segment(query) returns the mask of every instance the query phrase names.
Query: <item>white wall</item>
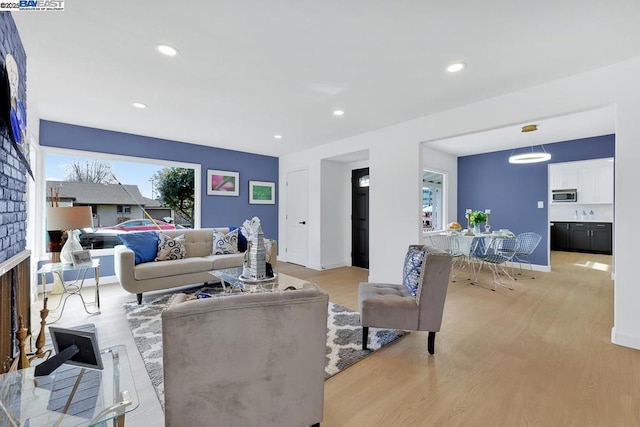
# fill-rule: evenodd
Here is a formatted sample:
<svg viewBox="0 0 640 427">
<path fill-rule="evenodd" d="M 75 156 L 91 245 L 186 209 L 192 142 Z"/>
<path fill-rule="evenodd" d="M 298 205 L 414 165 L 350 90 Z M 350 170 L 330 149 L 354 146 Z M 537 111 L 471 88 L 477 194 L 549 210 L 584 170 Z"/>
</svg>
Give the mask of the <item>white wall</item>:
<svg viewBox="0 0 640 427">
<path fill-rule="evenodd" d="M 640 198 L 635 196 L 637 177 L 636 166 L 640 161 L 640 148 L 636 143 L 640 137 L 640 57 L 624 62 L 542 85 L 508 94 L 331 143 L 301 152 L 282 157 L 280 161 L 281 176 L 293 168 L 309 167 L 310 177 L 310 197 L 316 200 L 309 205 L 320 216 L 320 196 L 311 185 L 320 181 L 319 159 L 365 149 L 369 149 L 371 175 L 370 280 L 399 281 L 403 256 L 407 245 L 419 236 L 420 224 L 420 207 L 419 192 L 422 163 L 419 142 L 434 140 L 537 120 L 612 105 L 616 105 L 616 192 L 615 215 L 616 228 L 614 253 L 616 266 L 613 342 L 640 349 L 640 287 L 636 285 L 637 270 L 634 266 L 636 256 L 635 236 L 630 233 L 620 233 L 616 230 L 633 230 L 636 226 L 636 213 L 640 211 Z M 281 223 L 279 239 L 286 241 L 285 227 Z M 319 224 L 309 224 L 317 229 L 319 235 Z"/>
<path fill-rule="evenodd" d="M 350 219 L 351 206 L 350 201 L 351 190 L 350 185 L 350 169 L 348 169 L 347 164 L 334 161 L 322 160 L 321 166 L 321 250 L 320 269 L 334 268 L 341 266 L 350 265 L 350 239 L 345 243 L 345 239 L 351 236 Z M 310 268 L 319 268 L 310 264 Z"/>
</svg>

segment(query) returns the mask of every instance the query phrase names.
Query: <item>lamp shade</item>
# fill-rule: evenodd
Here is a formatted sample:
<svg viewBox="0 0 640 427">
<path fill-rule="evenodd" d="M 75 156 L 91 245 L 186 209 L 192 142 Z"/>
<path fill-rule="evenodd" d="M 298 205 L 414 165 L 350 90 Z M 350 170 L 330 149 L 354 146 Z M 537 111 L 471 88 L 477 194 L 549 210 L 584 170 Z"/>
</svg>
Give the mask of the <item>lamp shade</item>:
<svg viewBox="0 0 640 427">
<path fill-rule="evenodd" d="M 47 230 L 66 230 L 93 227 L 91 206 L 75 206 L 73 207 L 49 207 L 47 215 Z"/>
</svg>

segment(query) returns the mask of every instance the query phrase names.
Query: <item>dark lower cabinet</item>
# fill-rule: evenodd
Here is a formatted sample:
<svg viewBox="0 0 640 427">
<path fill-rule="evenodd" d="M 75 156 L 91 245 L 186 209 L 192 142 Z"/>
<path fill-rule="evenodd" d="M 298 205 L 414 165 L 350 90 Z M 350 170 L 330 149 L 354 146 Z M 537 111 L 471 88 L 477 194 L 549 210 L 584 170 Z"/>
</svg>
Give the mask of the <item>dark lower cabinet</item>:
<svg viewBox="0 0 640 427">
<path fill-rule="evenodd" d="M 563 222 L 554 222 L 551 228 L 551 250 L 569 250 L 570 244 L 570 240 L 569 223 Z"/>
<path fill-rule="evenodd" d="M 612 254 L 612 223 L 567 222 L 554 222 L 551 228 L 551 249 L 581 252 Z"/>
<path fill-rule="evenodd" d="M 595 252 L 608 254 L 612 254 L 612 227 L 611 223 L 593 223 L 591 230 L 591 249 Z"/>
</svg>

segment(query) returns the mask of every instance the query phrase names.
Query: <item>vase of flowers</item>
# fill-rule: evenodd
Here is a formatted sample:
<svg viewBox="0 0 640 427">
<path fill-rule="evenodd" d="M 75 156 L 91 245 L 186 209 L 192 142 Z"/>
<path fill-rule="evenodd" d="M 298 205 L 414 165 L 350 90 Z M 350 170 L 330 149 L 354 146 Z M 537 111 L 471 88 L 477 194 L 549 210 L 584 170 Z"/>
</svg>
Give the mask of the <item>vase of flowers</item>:
<svg viewBox="0 0 640 427">
<path fill-rule="evenodd" d="M 487 214 L 483 211 L 472 211 L 469 217 L 470 223 L 473 228 L 473 234 L 480 234 L 482 225 L 487 222 Z"/>
</svg>

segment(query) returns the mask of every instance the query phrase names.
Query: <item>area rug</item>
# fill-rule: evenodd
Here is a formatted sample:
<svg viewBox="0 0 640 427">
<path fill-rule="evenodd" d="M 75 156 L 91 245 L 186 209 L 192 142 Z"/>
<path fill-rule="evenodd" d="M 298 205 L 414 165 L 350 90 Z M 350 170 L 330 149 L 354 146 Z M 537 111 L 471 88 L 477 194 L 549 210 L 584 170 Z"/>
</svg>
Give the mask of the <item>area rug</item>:
<svg viewBox="0 0 640 427">
<path fill-rule="evenodd" d="M 369 328 L 369 350 L 362 350 L 362 329 L 360 325 L 359 313 L 337 304 L 329 302 L 327 325 L 327 336 L 325 380 L 359 361 L 388 344 L 407 334 L 408 332 L 385 329 Z M 142 305 L 132 302 L 123 305 L 136 345 L 142 357 L 160 403 L 164 404 L 161 313 L 166 307 L 174 295 L 168 294 L 152 299 L 145 299 Z"/>
</svg>

